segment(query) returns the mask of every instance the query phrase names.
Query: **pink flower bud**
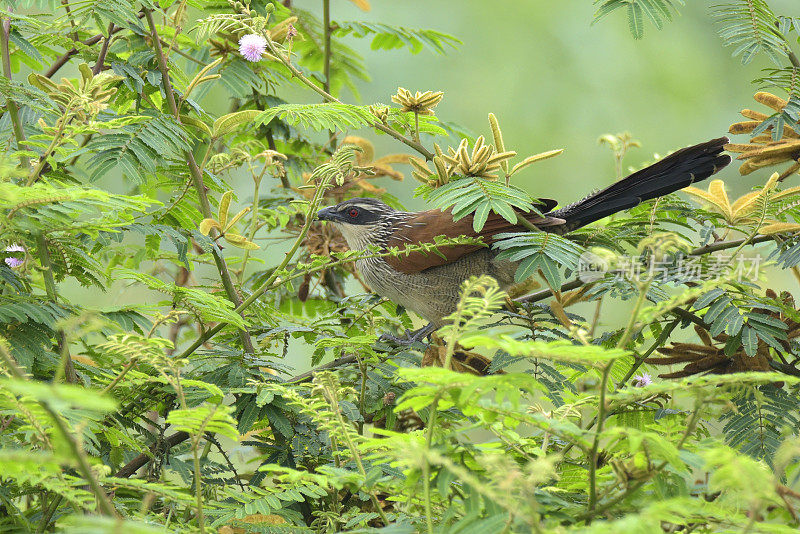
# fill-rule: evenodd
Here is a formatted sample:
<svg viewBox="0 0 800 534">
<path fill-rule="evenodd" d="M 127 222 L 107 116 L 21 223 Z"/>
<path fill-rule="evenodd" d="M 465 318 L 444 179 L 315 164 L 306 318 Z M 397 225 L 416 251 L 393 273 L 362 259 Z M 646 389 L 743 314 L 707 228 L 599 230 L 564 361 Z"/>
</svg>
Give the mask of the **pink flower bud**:
<svg viewBox="0 0 800 534">
<path fill-rule="evenodd" d="M 23 254 L 6 257 L 4 261 L 11 268 L 18 268 L 23 264 L 25 255 L 25 248 L 20 245 L 14 244 L 5 248 L 5 252 L 21 252 Z"/>
</svg>

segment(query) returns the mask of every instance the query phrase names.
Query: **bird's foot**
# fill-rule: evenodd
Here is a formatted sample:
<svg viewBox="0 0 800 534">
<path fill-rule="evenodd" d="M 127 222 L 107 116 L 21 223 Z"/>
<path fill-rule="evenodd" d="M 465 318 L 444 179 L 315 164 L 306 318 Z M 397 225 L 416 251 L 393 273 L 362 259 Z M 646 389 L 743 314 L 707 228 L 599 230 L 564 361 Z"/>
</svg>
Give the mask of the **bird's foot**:
<svg viewBox="0 0 800 534">
<path fill-rule="evenodd" d="M 387 333 L 383 334 L 379 337 L 379 341 L 384 342 L 390 342 L 398 345 L 405 346 L 411 345 L 421 341 L 432 333 L 436 328 L 431 322 L 429 324 L 417 330 L 413 331 L 407 329 L 404 336 L 397 336 Z"/>
</svg>

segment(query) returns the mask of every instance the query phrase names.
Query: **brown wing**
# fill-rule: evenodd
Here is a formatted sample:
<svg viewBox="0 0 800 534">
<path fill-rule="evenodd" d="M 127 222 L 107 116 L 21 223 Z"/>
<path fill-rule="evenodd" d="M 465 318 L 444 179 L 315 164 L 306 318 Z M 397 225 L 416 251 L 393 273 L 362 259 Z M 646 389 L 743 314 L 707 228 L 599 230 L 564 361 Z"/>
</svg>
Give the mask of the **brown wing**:
<svg viewBox="0 0 800 534">
<path fill-rule="evenodd" d="M 388 242 L 388 246 L 403 249 L 409 244 L 433 243 L 436 236 L 455 238 L 460 236 L 473 237 L 482 237 L 485 244 L 490 245 L 496 241 L 495 235 L 506 232 L 521 232 L 528 231 L 526 227 L 510 223 L 501 216 L 491 212 L 482 230 L 478 232 L 473 231 L 473 216 L 470 215 L 454 222 L 451 213 L 438 210 L 429 210 L 416 214 L 393 233 Z M 484 247 L 477 245 L 457 245 L 459 246 L 438 247 L 438 251 L 443 257 L 432 252 L 415 251 L 408 254 L 395 257 L 386 257 L 385 261 L 396 270 L 408 274 L 419 272 L 429 268 L 446 264 L 457 260 L 464 255 Z M 549 217 L 543 217 L 530 213 L 522 215 L 530 222 L 541 229 L 563 225 L 564 219 Z M 548 211 L 555 206 L 556 202 L 548 199 L 541 199 L 540 211 Z"/>
</svg>

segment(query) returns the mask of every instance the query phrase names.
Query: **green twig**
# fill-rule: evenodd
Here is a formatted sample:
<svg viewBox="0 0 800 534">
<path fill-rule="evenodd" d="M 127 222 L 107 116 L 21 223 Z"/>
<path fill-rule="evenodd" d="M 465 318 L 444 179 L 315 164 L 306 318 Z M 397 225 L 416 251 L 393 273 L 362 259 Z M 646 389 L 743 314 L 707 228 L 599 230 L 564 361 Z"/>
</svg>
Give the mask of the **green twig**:
<svg viewBox="0 0 800 534">
<path fill-rule="evenodd" d="M 341 101 L 317 85 L 303 74 L 292 64 L 290 60 L 277 50 L 271 40 L 267 38 L 267 45 L 272 55 L 276 57 L 289 69 L 293 76 L 297 78 L 307 86 L 322 96 L 325 101 L 339 103 L 343 103 Z M 376 120 L 371 126 L 387 134 L 420 153 L 428 160 L 432 160 L 434 155 L 418 142 L 408 138 L 389 127 Z"/>
<path fill-rule="evenodd" d="M 77 462 L 79 470 L 91 489 L 97 500 L 101 514 L 112 517 L 119 517 L 105 492 L 94 475 L 88 460 L 77 439 L 69 429 L 66 423 L 59 414 L 46 401 L 41 400 L 37 401 L 41 406 L 51 417 L 70 448 L 73 458 Z M 4 346 L 0 343 L 0 358 L 15 379 L 22 381 L 28 380 L 23 371 L 19 368 L 11 355 Z"/>
<path fill-rule="evenodd" d="M 641 356 L 636 358 L 634 363 L 631 368 L 620 381 L 617 386 L 617 389 L 622 388 L 626 383 L 653 352 L 658 348 L 662 346 L 672 332 L 682 320 L 680 319 L 676 319 L 663 328 L 659 336 L 647 350 Z"/>
<path fill-rule="evenodd" d="M 60 505 L 63 499 L 63 495 L 56 495 L 52 500 L 48 506 L 43 513 L 36 532 L 42 533 L 46 530 L 54 514 Z"/>
<path fill-rule="evenodd" d="M 636 325 L 639 311 L 646 301 L 647 292 L 653 279 L 651 279 L 641 284 L 638 298 L 631 313 L 629 321 L 620 339 L 617 344 L 617 348 L 624 349 L 629 342 L 633 334 L 634 329 Z"/>
<path fill-rule="evenodd" d="M 260 184 L 266 171 L 269 166 L 269 162 L 265 160 L 264 168 L 258 177 L 253 172 L 254 185 L 253 201 L 251 211 L 252 218 L 247 240 L 253 243 L 258 224 L 259 194 Z M 243 280 L 250 253 L 250 249 L 245 249 L 241 268 L 239 272 L 239 283 Z"/>
<path fill-rule="evenodd" d="M 610 362 L 604 368 L 600 388 L 597 422 L 598 421 L 595 431 L 593 443 L 589 459 L 590 463 L 589 468 L 589 495 L 588 512 L 592 512 L 596 506 L 597 502 L 596 477 L 596 473 L 598 458 L 599 443 L 606 414 L 606 393 L 608 381 L 613 362 Z"/>
<path fill-rule="evenodd" d="M 326 93 L 331 93 L 331 75 L 330 75 L 332 55 L 331 36 L 332 31 L 330 17 L 330 0 L 323 0 L 323 42 L 324 52 L 323 75 L 324 79 L 323 84 L 323 88 Z M 328 134 L 331 152 L 336 149 L 335 134 L 335 130 L 330 130 Z"/>
<path fill-rule="evenodd" d="M 48 299 L 55 304 L 58 300 L 58 296 L 53 275 L 53 268 L 49 252 L 47 241 L 43 234 L 39 233 L 36 237 L 37 241 L 37 252 L 42 268 L 42 274 Z M 77 382 L 77 376 L 75 372 L 74 365 L 69 353 L 69 348 L 65 333 L 63 329 L 59 329 L 56 334 L 58 338 L 58 342 L 61 358 L 61 365 L 57 368 L 53 379 L 56 383 L 60 381 L 62 376 L 66 376 L 67 382 L 72 383 Z"/>
<path fill-rule="evenodd" d="M 326 400 L 330 407 L 330 409 L 337 421 L 339 426 L 342 430 L 341 437 L 350 451 L 357 468 L 362 477 L 366 480 L 367 474 L 360 454 L 348 430 L 348 424 L 344 419 L 338 403 L 338 395 L 336 391 L 326 385 L 323 389 Z M 367 491 L 374 506 L 385 526 L 390 526 L 390 522 L 379 502 L 375 493 L 372 488 L 368 488 Z"/>
<path fill-rule="evenodd" d="M 283 260 L 279 266 L 275 268 L 269 278 L 260 286 L 233 311 L 240 313 L 258 299 L 262 294 L 271 289 L 279 274 L 291 260 L 301 245 L 307 234 L 313 221 L 317 209 L 321 201 L 324 190 L 327 186 L 327 181 L 323 181 L 317 189 L 306 214 L 306 221 L 300 233 L 291 248 L 285 255 Z M 226 326 L 224 323 L 218 323 L 216 326 L 206 331 L 205 335 L 201 336 L 181 354 L 181 358 L 187 357 L 203 344 Z M 288 279 L 279 281 L 284 284 Z"/>
<path fill-rule="evenodd" d="M 203 499 L 202 493 L 200 461 L 198 453 L 199 441 L 199 436 L 197 439 L 192 438 L 193 464 L 195 479 L 195 493 L 197 513 L 198 525 L 201 534 L 205 533 L 204 524 Z"/>
<path fill-rule="evenodd" d="M 12 81 L 12 75 L 10 61 L 10 51 L 9 44 L 10 28 L 11 22 L 10 18 L 3 18 L 0 27 L 0 51 L 2 54 L 2 66 L 4 76 L 10 81 Z M 15 101 L 10 98 L 6 98 L 6 107 L 8 111 L 13 131 L 17 144 L 17 149 L 22 151 L 25 143 L 25 137 L 18 113 L 19 109 Z M 20 162 L 22 166 L 26 170 L 30 168 L 30 163 L 29 158 L 25 155 L 20 155 Z"/>
<path fill-rule="evenodd" d="M 579 515 L 574 518 L 578 521 L 590 520 L 591 518 L 604 513 L 637 491 L 649 481 L 651 477 L 649 477 L 636 482 L 627 487 L 624 491 L 614 498 L 593 509 Z M 704 403 L 702 398 L 696 400 L 695 407 L 682 436 L 677 445 L 678 450 L 682 449 L 688 438 L 694 430 L 699 419 L 700 410 Z M 652 469 L 653 474 L 660 472 L 668 463 L 664 461 Z"/>
<path fill-rule="evenodd" d="M 153 46 L 158 60 L 158 66 L 162 76 L 162 83 L 170 111 L 180 124 L 180 114 L 176 104 L 170 80 L 168 66 L 161 46 L 161 42 L 152 14 L 152 10 L 145 9 L 145 15 L 152 37 Z M 212 214 L 201 172 L 191 151 L 187 150 L 185 154 L 186 159 L 200 203 L 202 213 L 205 218 L 211 218 Z M 215 244 L 212 248 L 212 255 L 220 275 L 223 286 L 228 297 L 237 307 L 241 304 L 226 263 Z M 251 354 L 255 352 L 249 333 L 245 328 L 239 331 L 243 347 L 246 352 Z"/>
<path fill-rule="evenodd" d="M 29 186 L 36 182 L 47 163 L 47 159 L 60 143 L 67 125 L 71 120 L 72 108 L 68 106 L 63 115 L 57 120 L 57 129 L 47 149 L 41 156 L 35 168 L 32 169 L 25 184 Z"/>
</svg>

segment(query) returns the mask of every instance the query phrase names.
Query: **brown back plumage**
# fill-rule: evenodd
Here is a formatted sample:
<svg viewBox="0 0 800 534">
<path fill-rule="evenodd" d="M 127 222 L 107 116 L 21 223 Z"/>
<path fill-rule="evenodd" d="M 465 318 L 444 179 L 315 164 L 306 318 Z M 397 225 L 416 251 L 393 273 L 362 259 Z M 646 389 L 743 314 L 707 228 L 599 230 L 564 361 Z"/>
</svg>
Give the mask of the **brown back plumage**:
<svg viewBox="0 0 800 534">
<path fill-rule="evenodd" d="M 575 203 L 555 211 L 550 211 L 558 204 L 550 199 L 540 199 L 541 205 L 536 207 L 546 214 L 542 217 L 532 213 L 522 215 L 530 222 L 543 231 L 563 234 L 615 213 L 635 206 L 643 201 L 669 194 L 711 176 L 730 163 L 731 158 L 723 153 L 727 138 L 722 137 L 676 151 L 648 167 L 636 172 L 604 189 L 594 193 Z M 488 247 L 496 241 L 496 235 L 507 232 L 526 232 L 527 228 L 507 221 L 499 215 L 491 213 L 480 233 L 472 229 L 473 215 L 453 222 L 451 213 L 438 210 L 429 210 L 414 214 L 392 233 L 386 245 L 404 248 L 406 244 L 433 243 L 436 236 L 457 237 L 480 237 Z M 440 255 L 432 253 L 413 252 L 407 256 L 387 257 L 386 262 L 396 270 L 408 274 L 450 263 L 481 248 L 478 244 L 438 248 Z"/>
<path fill-rule="evenodd" d="M 480 237 L 486 245 L 491 245 L 497 240 L 496 235 L 508 232 L 526 232 L 528 228 L 509 222 L 501 216 L 492 212 L 480 232 L 473 231 L 473 214 L 454 222 L 451 213 L 438 210 L 429 210 L 416 213 L 396 229 L 388 239 L 387 246 L 404 249 L 407 244 L 433 243 L 438 235 L 453 238 L 462 236 L 474 238 Z M 403 273 L 409 274 L 453 262 L 467 254 L 483 248 L 479 245 L 439 246 L 438 251 L 442 256 L 432 252 L 422 252 L 418 251 L 396 257 L 386 257 L 385 261 L 393 268 Z M 543 216 L 531 212 L 522 215 L 530 222 L 541 229 L 565 224 L 565 219 Z M 551 199 L 539 199 L 540 204 L 536 207 L 545 213 L 556 206 L 557 202 Z"/>
</svg>

